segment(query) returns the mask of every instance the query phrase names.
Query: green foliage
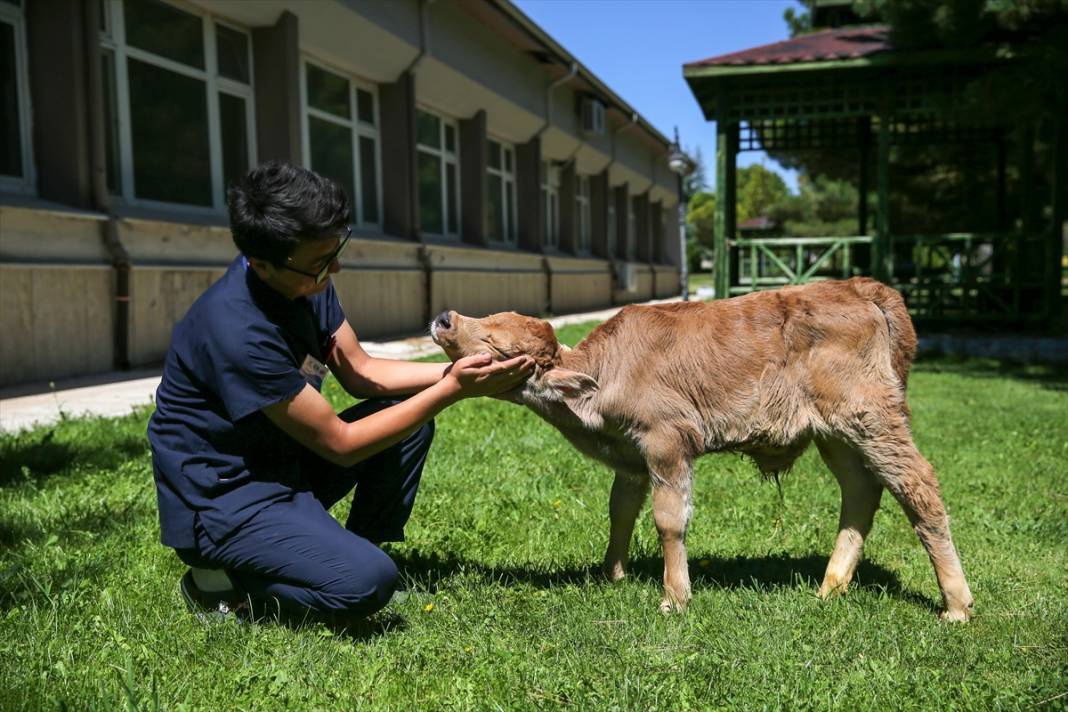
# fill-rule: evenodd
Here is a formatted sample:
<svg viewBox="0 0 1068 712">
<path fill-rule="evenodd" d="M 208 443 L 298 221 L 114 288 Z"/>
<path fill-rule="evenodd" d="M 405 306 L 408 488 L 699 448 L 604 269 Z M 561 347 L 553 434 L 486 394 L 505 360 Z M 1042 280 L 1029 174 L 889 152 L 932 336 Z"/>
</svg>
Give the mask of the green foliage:
<svg viewBox="0 0 1068 712">
<path fill-rule="evenodd" d="M 803 174 L 799 177 L 799 194 L 788 196 L 771 207 L 768 215 L 782 226 L 784 234 L 799 237 L 855 235 L 858 229 L 857 218 L 858 191 L 849 181 L 831 179 L 824 176 L 813 177 Z"/>
<path fill-rule="evenodd" d="M 784 200 L 790 195 L 784 179 L 777 173 L 760 164 L 754 164 L 737 170 L 737 220 L 740 222 L 754 218 L 768 216 L 770 208 Z"/>
<path fill-rule="evenodd" d="M 695 195 L 708 189 L 708 185 L 706 171 L 706 167 L 700 145 L 695 148 L 687 148 L 686 153 L 694 160 L 694 168 L 692 172 L 683 179 L 683 200 L 688 201 L 693 199 Z"/>
<path fill-rule="evenodd" d="M 697 462 L 688 544 L 694 599 L 686 615 L 665 617 L 656 612 L 663 562 L 647 502 L 632 541 L 632 576 L 618 584 L 606 584 L 597 571 L 605 544 L 611 473 L 577 454 L 558 433 L 525 409 L 489 398 L 461 402 L 442 413 L 405 543 L 391 549 L 414 595 L 346 634 L 313 624 L 297 629 L 271 624 L 202 626 L 181 607 L 176 582 L 185 568 L 160 544 L 144 411 L 119 419 L 74 419 L 28 433 L 0 436 L 0 707 L 7 709 L 519 709 L 566 706 L 582 709 L 834 708 L 839 709 L 1017 709 L 1038 706 L 1068 690 L 1065 655 L 1068 625 L 1068 487 L 1063 472 L 1068 453 L 1068 374 L 975 361 L 920 363 L 909 383 L 917 442 L 938 473 L 977 608 L 971 624 L 953 627 L 937 621 L 938 592 L 931 567 L 903 513 L 888 494 L 878 514 L 856 585 L 839 599 L 822 603 L 814 594 L 838 529 L 839 488 L 812 450 L 782 482 L 783 497 L 740 458 L 713 455 Z M 562 328 L 561 339 L 573 345 L 592 325 Z M 326 391 L 338 409 L 348 403 L 332 380 Z"/>
</svg>

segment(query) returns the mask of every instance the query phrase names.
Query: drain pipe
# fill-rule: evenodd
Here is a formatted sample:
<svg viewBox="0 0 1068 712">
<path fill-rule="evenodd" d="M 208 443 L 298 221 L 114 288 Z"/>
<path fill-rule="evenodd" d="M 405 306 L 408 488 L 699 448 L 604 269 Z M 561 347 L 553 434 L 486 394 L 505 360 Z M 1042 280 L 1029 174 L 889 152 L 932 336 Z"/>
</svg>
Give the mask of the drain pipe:
<svg viewBox="0 0 1068 712">
<path fill-rule="evenodd" d="M 614 198 L 613 192 L 610 181 L 610 170 L 616 161 L 616 145 L 618 135 L 638 124 L 638 116 L 636 112 L 632 112 L 629 122 L 619 127 L 613 131 L 610 138 L 611 152 L 611 159 L 604 169 L 606 173 L 606 204 Z M 610 251 L 608 255 L 614 288 L 611 303 L 615 304 L 614 291 L 621 282 L 616 254 L 619 246 L 616 244 L 616 250 Z M 618 238 L 618 223 L 620 216 L 616 214 L 616 226 L 609 226 L 609 229 L 616 229 L 616 234 Z M 624 220 L 626 214 L 624 211 Z"/>
<path fill-rule="evenodd" d="M 411 206 L 411 223 L 419 238 L 419 244 L 416 255 L 420 270 L 423 274 L 424 293 L 423 306 L 423 324 L 429 324 L 433 317 L 433 279 L 434 271 L 430 249 L 423 239 L 422 231 L 417 227 L 420 223 L 420 219 L 417 202 L 413 202 Z M 406 67 L 401 76 L 414 73 L 430 53 L 430 40 L 428 16 L 428 5 L 435 0 L 419 0 L 419 51 L 410 64 Z M 413 134 L 410 138 L 410 143 L 414 146 L 416 138 Z M 413 165 L 412 178 L 415 179 L 415 165 Z"/>
<path fill-rule="evenodd" d="M 542 126 L 535 135 L 537 139 L 551 126 L 552 100 L 552 94 L 555 89 L 571 81 L 578 74 L 578 66 L 576 62 L 572 62 L 569 67 L 569 70 L 567 74 L 552 82 L 546 87 L 545 104 L 545 120 Z"/>
<path fill-rule="evenodd" d="M 430 42 L 429 31 L 429 25 L 427 17 L 427 7 L 435 0 L 420 0 L 419 5 L 419 31 L 420 45 L 418 54 L 402 73 L 402 76 L 407 73 L 415 71 L 429 53 L 429 46 Z"/>
<path fill-rule="evenodd" d="M 102 240 L 115 274 L 115 303 L 113 339 L 114 368 L 127 371 L 130 367 L 129 341 L 130 327 L 130 281 L 131 259 L 119 237 L 118 222 L 113 210 L 106 182 L 106 161 L 103 86 L 98 32 L 99 0 L 87 0 L 83 5 L 83 40 L 86 58 L 87 79 L 91 196 L 93 208 L 107 216 L 102 225 Z"/>
</svg>

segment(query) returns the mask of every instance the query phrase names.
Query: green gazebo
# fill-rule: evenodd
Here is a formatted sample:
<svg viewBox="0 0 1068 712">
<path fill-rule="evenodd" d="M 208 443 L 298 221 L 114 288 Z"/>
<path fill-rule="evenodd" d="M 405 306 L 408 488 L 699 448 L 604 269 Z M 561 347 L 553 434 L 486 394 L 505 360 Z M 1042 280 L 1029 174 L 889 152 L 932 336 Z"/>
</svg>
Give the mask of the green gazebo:
<svg viewBox="0 0 1068 712">
<path fill-rule="evenodd" d="M 938 322 L 1048 325 L 1060 315 L 1063 225 L 1068 213 L 1065 196 L 1068 176 L 1068 119 L 1055 129 L 1051 209 L 1042 214 L 1034 190 L 1034 129 L 1000 124 L 997 117 L 968 115 L 959 109 L 962 92 L 997 64 L 1014 61 L 1010 51 L 991 47 L 964 51 L 901 51 L 893 48 L 887 26 L 869 25 L 832 29 L 684 65 L 684 76 L 708 120 L 716 121 L 717 149 L 715 247 L 715 285 L 718 298 L 822 278 L 869 274 L 902 290 L 915 319 Z M 856 161 L 858 168 L 857 232 L 853 236 L 740 238 L 736 226 L 736 154 L 746 150 L 832 152 Z M 996 178 L 990 201 L 996 201 L 997 220 L 984 231 L 904 235 L 890 223 L 891 159 L 917 147 L 948 143 L 991 146 Z M 1017 164 L 1019 217 L 1006 215 L 1008 145 Z M 877 197 L 873 230 L 869 230 L 868 199 L 871 172 Z"/>
</svg>

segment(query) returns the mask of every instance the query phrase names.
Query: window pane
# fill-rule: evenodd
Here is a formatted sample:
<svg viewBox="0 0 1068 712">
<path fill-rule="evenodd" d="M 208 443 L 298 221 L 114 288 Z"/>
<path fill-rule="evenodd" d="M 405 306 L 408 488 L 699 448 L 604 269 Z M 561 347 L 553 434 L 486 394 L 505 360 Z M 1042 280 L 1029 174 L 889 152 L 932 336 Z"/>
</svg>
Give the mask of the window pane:
<svg viewBox="0 0 1068 712">
<path fill-rule="evenodd" d="M 505 208 L 506 226 L 506 240 L 510 242 L 515 242 L 517 231 L 515 204 L 515 184 L 507 181 L 505 190 L 506 204 Z"/>
<path fill-rule="evenodd" d="M 207 112 L 207 94 L 204 82 L 135 60 L 128 59 L 129 94 L 133 151 L 134 185 L 138 198 L 207 206 L 212 205 L 212 189 Z"/>
<path fill-rule="evenodd" d="M 359 137 L 360 157 L 360 171 L 362 210 L 362 221 L 366 223 L 379 223 L 378 204 L 376 141 L 368 137 Z"/>
<path fill-rule="evenodd" d="M 349 99 L 349 82 L 345 78 L 311 64 L 307 64 L 307 100 L 309 106 L 342 118 L 351 118 Z"/>
<path fill-rule="evenodd" d="M 155 0 L 124 0 L 126 41 L 131 45 L 169 59 L 200 69 L 204 68 L 203 24 L 201 18 Z"/>
<path fill-rule="evenodd" d="M 250 78 L 249 67 L 248 36 L 242 32 L 221 25 L 215 24 L 218 69 L 219 75 L 248 84 Z"/>
<path fill-rule="evenodd" d="M 220 128 L 222 147 L 223 179 L 224 192 L 234 182 L 238 180 L 249 170 L 248 143 L 246 115 L 246 101 L 242 98 L 220 92 L 219 96 Z"/>
<path fill-rule="evenodd" d="M 452 234 L 459 234 L 459 228 L 458 222 L 459 218 L 456 172 L 456 166 L 452 163 L 446 163 L 446 191 L 448 222 L 448 232 Z"/>
<path fill-rule="evenodd" d="M 513 170 L 512 153 L 512 149 L 504 149 L 504 169 L 507 173 L 511 173 Z"/>
<path fill-rule="evenodd" d="M 501 145 L 494 141 L 489 141 L 488 160 L 488 167 L 495 169 L 501 169 Z"/>
<path fill-rule="evenodd" d="M 370 125 L 375 125 L 374 112 L 374 95 L 367 91 L 357 88 L 357 112 L 359 120 Z"/>
<path fill-rule="evenodd" d="M 450 125 L 445 125 L 445 147 L 447 152 L 452 153 L 456 153 L 456 133 L 454 127 Z"/>
<path fill-rule="evenodd" d="M 20 138 L 19 103 L 16 72 L 14 26 L 0 21 L 0 100 L 0 165 L 0 174 L 19 177 L 23 176 Z"/>
<path fill-rule="evenodd" d="M 440 234 L 444 232 L 441 175 L 441 159 L 421 151 L 418 154 L 420 228 L 423 232 Z"/>
<path fill-rule="evenodd" d="M 309 117 L 309 144 L 312 170 L 337 182 L 345 191 L 351 207 L 355 201 L 356 195 L 353 183 L 354 179 L 353 149 L 351 129 L 317 117 Z"/>
<path fill-rule="evenodd" d="M 109 191 L 113 194 L 121 194 L 122 190 L 120 169 L 119 150 L 117 103 L 117 97 L 115 89 L 115 78 L 114 55 L 110 50 L 103 50 L 101 56 L 102 63 L 103 113 L 105 141 L 106 183 Z"/>
<path fill-rule="evenodd" d="M 436 117 L 423 111 L 417 111 L 417 139 L 419 144 L 433 148 L 440 148 L 441 144 L 440 133 L 440 120 Z"/>
<path fill-rule="evenodd" d="M 497 175 L 487 173 L 487 202 L 486 206 L 487 232 L 489 238 L 495 240 L 504 240 L 505 236 L 503 231 L 504 221 L 502 198 L 502 185 L 501 178 Z"/>
</svg>

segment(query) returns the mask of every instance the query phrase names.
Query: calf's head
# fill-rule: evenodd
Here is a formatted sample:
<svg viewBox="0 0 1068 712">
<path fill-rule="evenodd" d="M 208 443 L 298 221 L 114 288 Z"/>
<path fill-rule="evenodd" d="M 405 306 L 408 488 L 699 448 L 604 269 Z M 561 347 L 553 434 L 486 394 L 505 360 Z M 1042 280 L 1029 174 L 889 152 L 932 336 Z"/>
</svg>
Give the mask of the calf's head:
<svg viewBox="0 0 1068 712">
<path fill-rule="evenodd" d="M 558 342 L 552 327 L 548 322 L 513 312 L 502 312 L 479 319 L 461 315 L 454 311 L 447 310 L 438 315 L 430 325 L 432 338 L 454 362 L 462 357 L 488 352 L 494 361 L 503 361 L 522 355 L 530 355 L 536 364 L 534 373 L 523 385 L 503 396 L 516 402 L 531 405 L 548 402 L 587 398 L 597 391 L 598 384 L 591 376 L 566 366 L 570 349 Z"/>
</svg>

